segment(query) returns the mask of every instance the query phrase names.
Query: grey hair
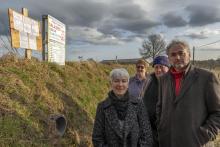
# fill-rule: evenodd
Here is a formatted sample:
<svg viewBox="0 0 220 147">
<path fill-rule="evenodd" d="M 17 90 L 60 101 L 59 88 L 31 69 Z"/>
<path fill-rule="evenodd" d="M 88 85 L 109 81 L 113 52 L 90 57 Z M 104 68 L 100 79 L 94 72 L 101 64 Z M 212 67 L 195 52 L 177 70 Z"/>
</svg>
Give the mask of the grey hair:
<svg viewBox="0 0 220 147">
<path fill-rule="evenodd" d="M 129 82 L 129 76 L 130 78 L 128 71 L 124 68 L 115 68 L 117 69 L 113 69 L 110 73 L 110 80 L 112 83 L 112 80 L 120 78 L 122 78 L 126 77 L 128 80 Z"/>
<path fill-rule="evenodd" d="M 167 56 L 169 53 L 169 49 L 176 45 L 179 45 L 188 51 L 189 54 L 190 52 L 190 48 L 188 44 L 188 43 L 185 42 L 185 41 L 174 39 L 176 40 L 173 40 L 167 45 L 166 50 Z"/>
</svg>

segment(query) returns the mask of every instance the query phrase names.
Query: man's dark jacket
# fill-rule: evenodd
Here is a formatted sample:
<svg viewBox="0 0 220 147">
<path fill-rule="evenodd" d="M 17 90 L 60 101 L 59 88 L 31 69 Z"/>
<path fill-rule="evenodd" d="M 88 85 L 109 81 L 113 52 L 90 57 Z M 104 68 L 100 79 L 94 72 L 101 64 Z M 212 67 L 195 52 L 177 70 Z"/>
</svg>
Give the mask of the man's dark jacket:
<svg viewBox="0 0 220 147">
<path fill-rule="evenodd" d="M 159 97 L 157 107 L 157 119 L 159 139 L 160 147 L 214 147 L 213 141 L 216 137 L 218 133 L 220 126 L 220 86 L 219 82 L 214 74 L 208 71 L 194 67 L 189 65 L 182 80 L 181 85 L 180 94 L 177 96 L 175 96 L 175 87 L 173 78 L 170 72 L 161 77 L 159 83 Z"/>
<path fill-rule="evenodd" d="M 148 82 L 146 86 L 143 98 L 144 105 L 145 103 L 146 112 L 148 112 L 150 123 L 152 128 L 153 140 L 153 147 L 157 147 L 159 146 L 158 141 L 158 135 L 156 125 L 156 106 L 158 99 L 158 81 L 155 75 L 155 73 L 153 73 L 147 78 L 149 78 Z"/>
</svg>

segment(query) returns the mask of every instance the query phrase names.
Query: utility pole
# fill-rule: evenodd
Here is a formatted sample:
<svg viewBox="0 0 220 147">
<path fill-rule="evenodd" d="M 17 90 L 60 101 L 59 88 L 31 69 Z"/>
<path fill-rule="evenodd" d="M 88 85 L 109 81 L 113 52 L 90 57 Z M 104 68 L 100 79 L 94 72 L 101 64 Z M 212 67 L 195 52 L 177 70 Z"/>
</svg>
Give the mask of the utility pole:
<svg viewBox="0 0 220 147">
<path fill-rule="evenodd" d="M 193 64 L 194 66 L 195 54 L 195 46 L 193 46 Z"/>
<path fill-rule="evenodd" d="M 44 61 L 48 61 L 48 33 L 46 29 L 47 21 L 48 19 L 46 15 L 43 15 L 42 18 L 42 60 Z"/>
</svg>

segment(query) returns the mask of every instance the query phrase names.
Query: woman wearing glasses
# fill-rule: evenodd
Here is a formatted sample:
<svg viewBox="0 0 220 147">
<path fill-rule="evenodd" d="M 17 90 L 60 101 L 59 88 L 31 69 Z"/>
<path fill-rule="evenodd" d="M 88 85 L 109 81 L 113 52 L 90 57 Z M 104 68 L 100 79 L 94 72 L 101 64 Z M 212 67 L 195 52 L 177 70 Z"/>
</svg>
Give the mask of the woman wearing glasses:
<svg viewBox="0 0 220 147">
<path fill-rule="evenodd" d="M 135 76 L 131 77 L 129 81 L 129 94 L 134 97 L 137 98 L 142 98 L 142 97 L 144 93 L 144 89 L 148 81 L 147 68 L 149 65 L 145 60 L 141 59 L 137 61 L 136 66 L 136 72 Z"/>
<path fill-rule="evenodd" d="M 115 69 L 111 71 L 110 75 L 110 79 L 111 89 L 106 99 L 100 103 L 99 103 L 97 108 L 93 131 L 92 138 L 93 143 L 94 147 L 152 147 L 152 136 L 150 124 L 148 120 L 148 116 L 144 108 L 142 100 L 130 96 L 128 90 L 129 75 L 127 71 L 123 68 L 118 68 L 120 69 Z"/>
</svg>

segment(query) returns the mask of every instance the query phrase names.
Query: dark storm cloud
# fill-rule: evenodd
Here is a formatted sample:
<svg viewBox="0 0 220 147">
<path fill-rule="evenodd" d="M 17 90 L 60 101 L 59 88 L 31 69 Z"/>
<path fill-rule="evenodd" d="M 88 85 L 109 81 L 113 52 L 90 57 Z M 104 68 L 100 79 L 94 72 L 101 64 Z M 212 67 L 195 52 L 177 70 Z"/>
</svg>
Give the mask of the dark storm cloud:
<svg viewBox="0 0 220 147">
<path fill-rule="evenodd" d="M 147 13 L 143 10 L 142 10 L 140 6 L 133 4 L 127 4 L 123 5 L 116 5 L 112 7 L 112 12 L 113 16 L 117 17 L 115 18 L 130 19 L 141 19 L 145 18 L 146 14 Z"/>
<path fill-rule="evenodd" d="M 186 7 L 186 9 L 185 10 L 189 12 L 189 25 L 194 26 L 201 26 L 209 24 L 214 24 L 212 23 L 220 22 L 220 8 L 218 6 L 220 5 L 211 5 L 193 5 Z"/>
<path fill-rule="evenodd" d="M 199 33 L 201 34 L 192 33 L 190 34 L 185 35 L 183 36 L 188 37 L 192 39 L 204 39 L 209 38 L 203 34 Z"/>
<path fill-rule="evenodd" d="M 7 10 L 6 12 L 0 10 L 0 21 L 1 19 L 0 24 L 0 35 L 9 35 L 9 22 L 7 14 Z"/>
<path fill-rule="evenodd" d="M 165 26 L 166 24 L 166 26 L 171 28 L 176 27 L 183 27 L 187 25 L 187 21 L 182 18 L 181 16 L 178 16 L 174 13 L 176 12 L 170 12 L 162 16 L 162 19 Z"/>
<path fill-rule="evenodd" d="M 62 19 L 69 25 L 77 26 L 96 27 L 103 33 L 110 33 L 114 32 L 115 29 L 119 29 L 134 32 L 142 32 L 147 29 L 151 28 L 158 25 L 158 23 L 146 17 L 146 12 L 142 10 L 140 6 L 133 4 L 130 0 L 129 4 L 128 2 L 122 3 L 119 4 L 115 2 L 110 3 L 109 5 L 105 3 L 100 3 L 87 0 L 85 1 L 86 0 L 82 1 L 75 1 L 63 4 L 63 9 L 59 9 L 60 6 L 53 6 L 55 10 L 58 10 L 58 12 L 53 12 L 56 14 L 55 16 Z"/>
<path fill-rule="evenodd" d="M 9 2 L 12 5 L 6 5 L 9 7 L 14 8 L 19 11 L 20 8 L 21 10 L 21 7 L 25 7 L 29 9 L 29 14 L 34 18 L 41 18 L 41 15 L 45 14 L 49 14 L 57 18 L 67 24 L 74 25 L 90 26 L 93 22 L 97 22 L 101 20 L 108 10 L 107 5 L 103 3 L 93 2 L 88 0 L 74 1 L 70 1 L 50 0 L 39 0 L 36 2 L 37 1 L 22 0 L 24 1 L 20 1 L 20 4 L 18 8 L 16 5 L 13 5 L 13 1 Z M 0 0 L 1 3 L 2 0 Z"/>
<path fill-rule="evenodd" d="M 201 26 L 214 23 L 220 21 L 220 11 L 218 7 L 216 7 L 220 5 L 213 6 L 207 5 L 190 5 L 190 1 L 187 1 L 187 3 L 179 9 L 178 8 L 162 16 L 162 20 L 156 20 L 151 13 L 144 9 L 139 5 L 135 4 L 133 0 L 122 0 L 100 1 L 101 2 L 90 0 L 39 0 L 33 1 L 27 0 L 7 0 L 7 2 L 0 0 L 1 5 L 0 8 L 0 17 L 1 21 L 0 34 L 4 34 L 4 35 L 8 33 L 8 23 L 7 8 L 12 8 L 15 10 L 20 12 L 22 7 L 25 7 L 29 9 L 29 16 L 37 20 L 41 20 L 43 14 L 49 14 L 54 17 L 66 24 L 67 32 L 67 43 L 71 43 L 74 38 L 70 37 L 73 32 L 69 27 L 86 27 L 95 29 L 103 35 L 99 35 L 104 39 L 110 36 L 114 37 L 119 40 L 126 40 L 125 36 L 126 37 L 132 36 L 133 37 L 139 37 L 139 36 L 147 33 L 151 29 L 163 24 L 168 27 L 171 28 L 183 27 L 187 25 L 194 26 Z M 192 38 L 198 38 L 202 39 L 207 37 L 201 34 L 188 34 L 185 36 Z M 183 3 L 175 0 L 169 0 L 172 5 L 178 7 Z M 160 6 L 156 6 L 161 9 L 168 9 Z M 160 0 L 155 1 L 158 2 L 164 2 L 166 1 Z M 188 13 L 189 18 L 181 16 L 187 16 Z M 220 3 L 217 0 L 216 3 Z M 187 14 L 183 13 L 187 11 Z M 99 38 L 95 36 L 94 38 Z M 178 11 L 179 13 L 175 13 Z"/>
<path fill-rule="evenodd" d="M 71 40 L 73 39 L 69 37 L 71 32 L 70 33 L 68 28 L 71 26 L 92 27 L 93 27 L 97 26 L 101 21 L 108 11 L 108 6 L 104 3 L 93 2 L 88 0 L 73 1 L 67 0 L 62 1 L 58 0 L 41 0 L 33 1 L 25 0 L 13 3 L 15 2 L 11 0 L 10 0 L 6 3 L 1 0 L 0 1 L 0 2 L 5 4 L 0 6 L 0 9 L 4 12 L 0 14 L 1 20 L 1 22 L 8 22 L 7 9 L 7 8 L 11 8 L 18 12 L 21 12 L 21 8 L 24 7 L 28 9 L 29 11 L 29 16 L 34 19 L 41 21 L 42 17 L 42 15 L 46 15 L 48 14 L 56 18 L 65 24 L 66 24 L 67 30 L 67 43 L 72 41 Z M 8 31 L 7 29 L 8 25 L 3 25 L 6 27 L 0 27 L 0 33 L 3 34 L 7 33 Z"/>
<path fill-rule="evenodd" d="M 149 29 L 158 25 L 159 25 L 159 23 L 151 21 L 152 20 L 148 20 L 142 19 L 144 20 L 125 20 L 116 22 L 118 27 L 119 27 L 125 30 L 132 31 L 130 32 L 145 34 L 147 30 L 148 29 Z"/>
<path fill-rule="evenodd" d="M 150 19 L 149 18 L 147 12 L 142 9 L 141 8 L 140 6 L 133 4 L 127 4 L 125 5 L 115 5 L 112 10 L 114 19 L 113 20 L 117 27 L 121 29 L 126 30 L 133 32 L 140 33 L 145 33 L 146 31 L 147 30 L 151 28 L 159 25 L 159 23 Z"/>
<path fill-rule="evenodd" d="M 33 15 L 38 15 L 47 14 L 51 15 L 68 25 L 88 26 L 92 26 L 101 20 L 102 20 L 108 10 L 107 5 L 103 3 L 100 3 L 87 0 L 75 1 L 64 1 L 56 0 L 50 1 L 52 0 L 45 0 L 47 1 L 39 0 L 43 2 L 42 3 L 30 4 Z"/>
<path fill-rule="evenodd" d="M 8 21 L 7 20 L 7 8 L 11 8 L 16 11 L 20 12 L 22 7 L 25 7 L 29 9 L 29 16 L 37 20 L 41 20 L 43 14 L 48 14 L 56 18 L 66 24 L 67 30 L 67 42 L 71 42 L 71 39 L 68 34 L 73 33 L 67 28 L 76 26 L 85 27 L 95 28 L 102 33 L 103 33 L 103 37 L 110 35 L 116 36 L 119 40 L 123 34 L 119 34 L 124 31 L 128 31 L 128 32 L 145 34 L 147 30 L 154 27 L 159 25 L 159 23 L 147 17 L 147 12 L 145 11 L 139 6 L 133 3 L 132 0 L 122 1 L 115 1 L 113 0 L 109 2 L 100 2 L 88 0 L 62 0 L 64 1 L 56 0 L 38 0 L 36 1 L 22 0 L 14 2 L 13 0 L 8 0 L 7 3 L 3 2 L 3 0 L 0 0 L 0 2 L 6 4 L 4 5 L 0 6 L 1 10 L 3 8 L 6 13 L 0 13 L 5 15 L 0 19 L 4 22 Z M 0 32 L 2 34 L 4 34 L 8 31 L 3 27 L 1 27 Z M 122 31 L 116 31 L 120 29 Z"/>
<path fill-rule="evenodd" d="M 78 1 L 76 2 L 75 2 L 70 5 L 70 4 L 66 6 L 66 11 L 68 11 L 68 12 L 64 14 L 67 14 L 66 19 L 69 19 L 68 24 L 76 25 L 80 26 L 84 26 L 93 27 L 99 24 L 97 23 L 101 21 L 107 15 L 108 11 L 108 7 L 106 4 L 94 2 L 86 1 Z"/>
</svg>

